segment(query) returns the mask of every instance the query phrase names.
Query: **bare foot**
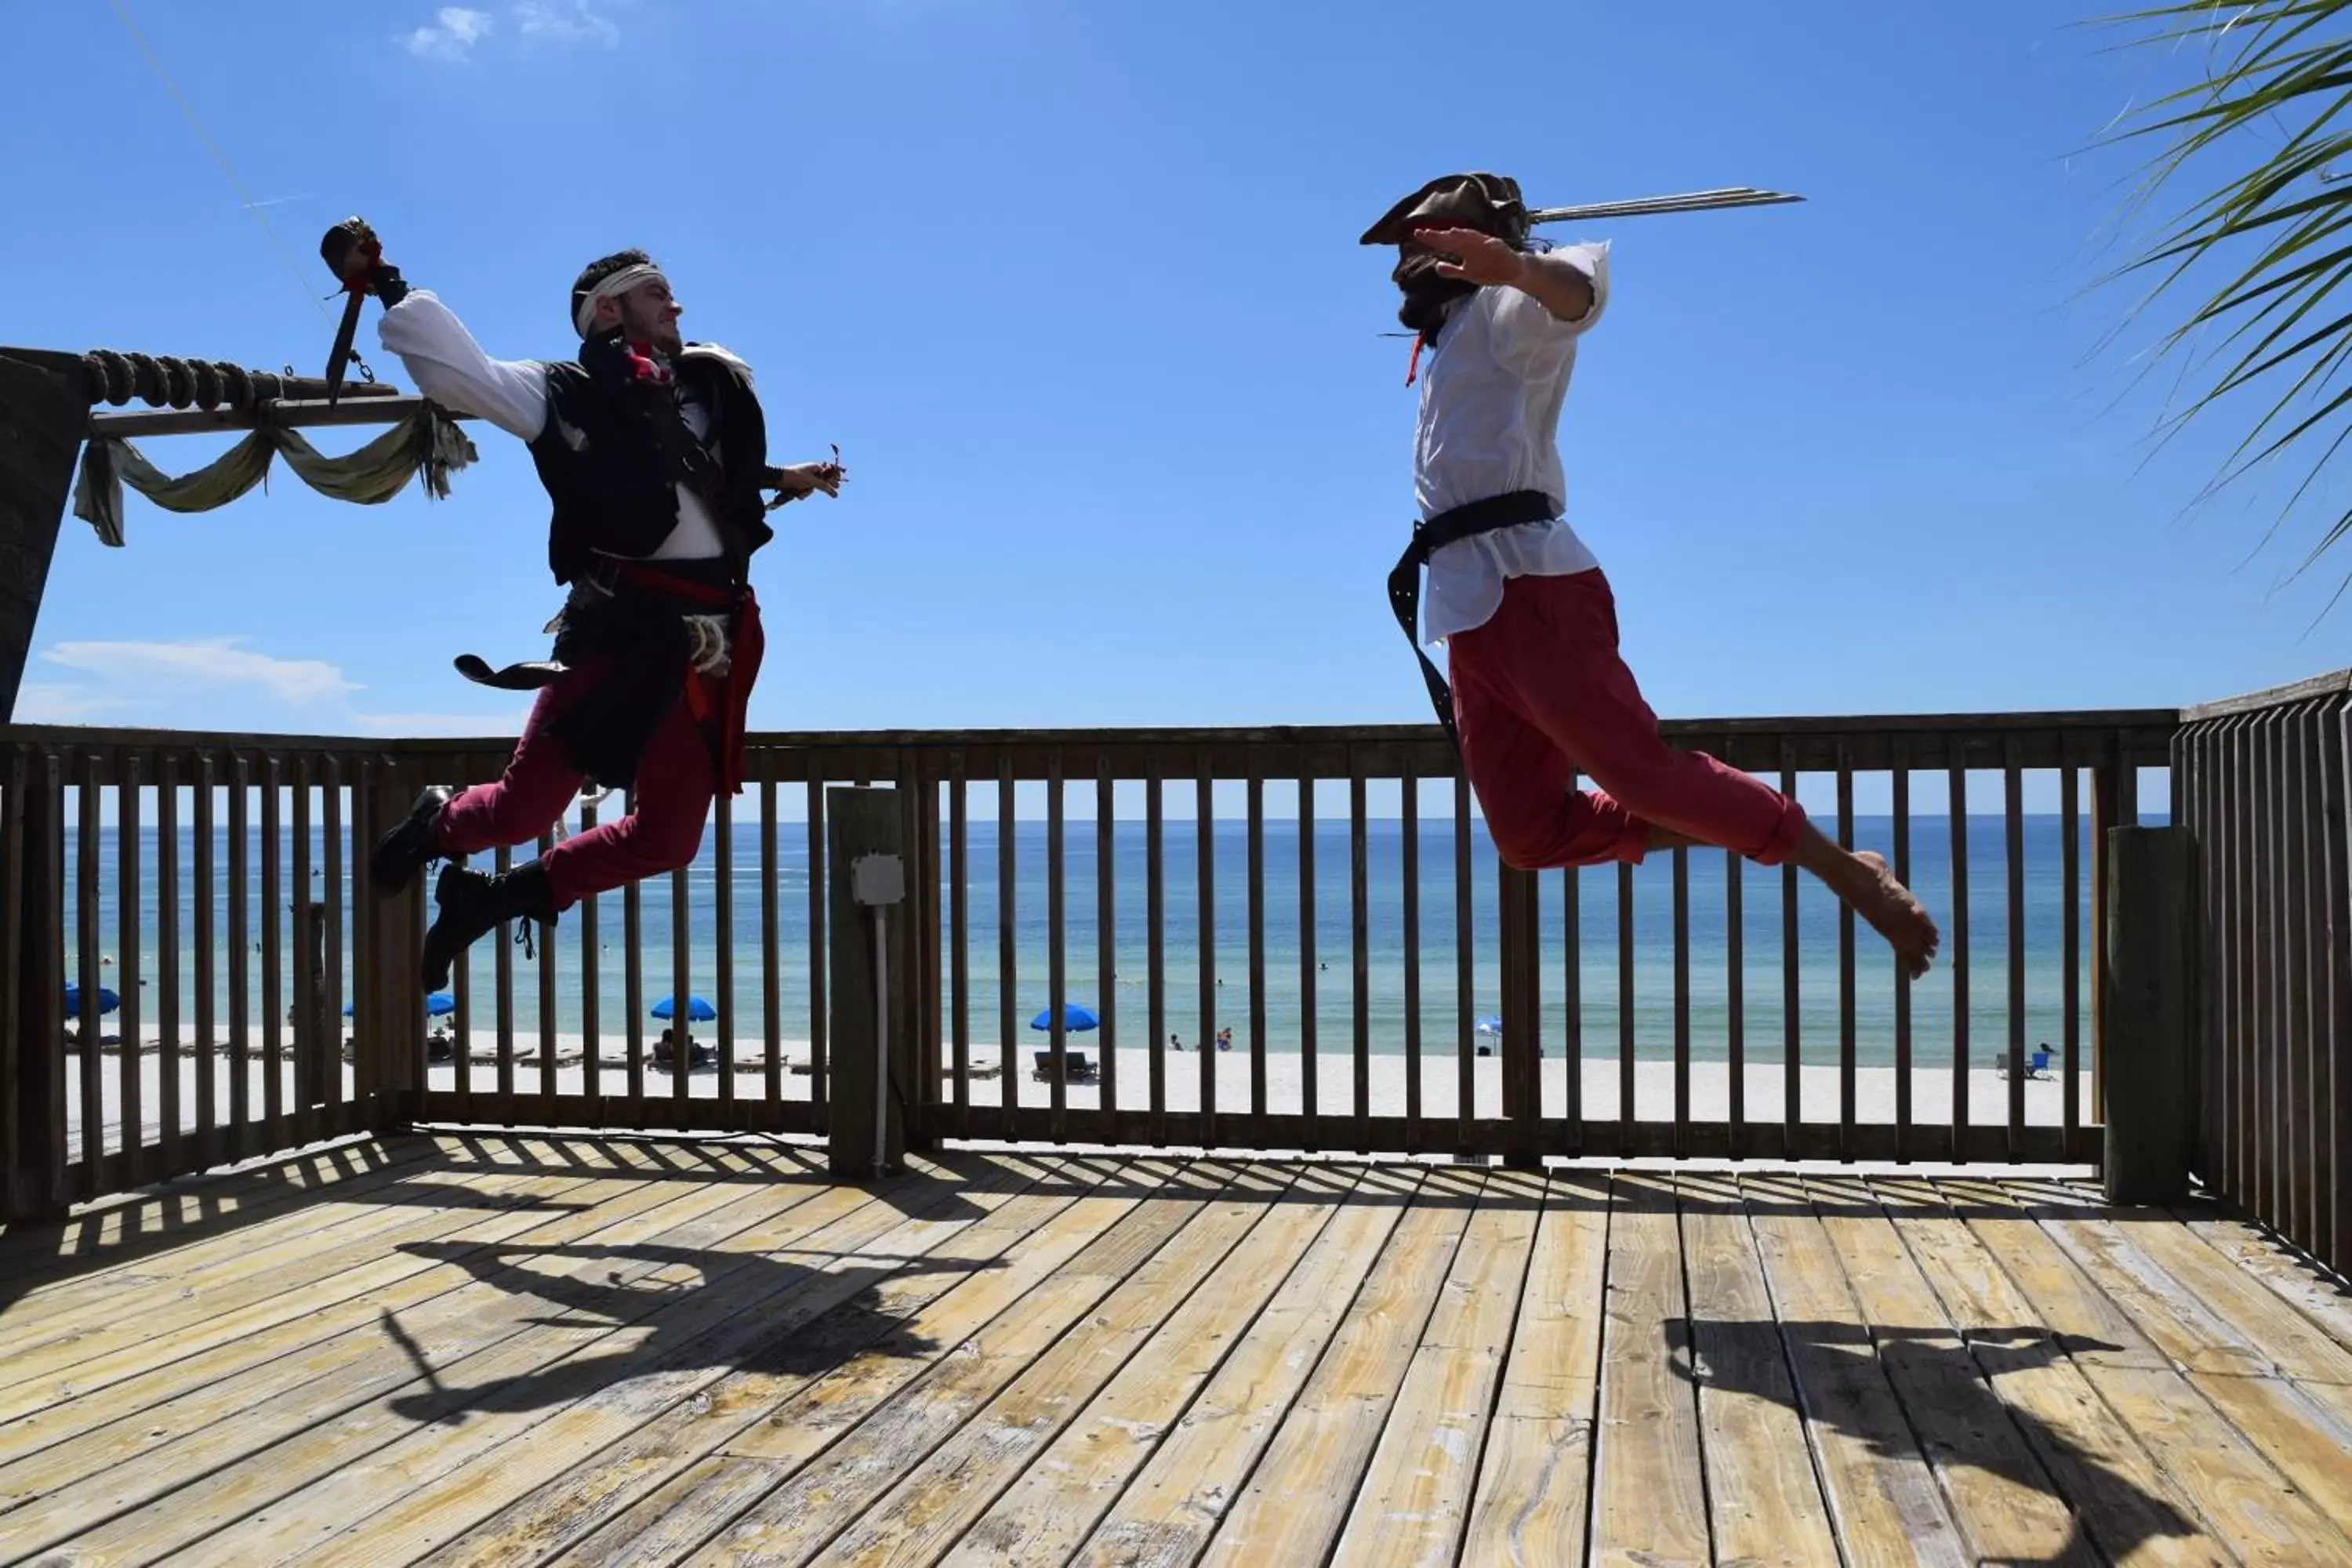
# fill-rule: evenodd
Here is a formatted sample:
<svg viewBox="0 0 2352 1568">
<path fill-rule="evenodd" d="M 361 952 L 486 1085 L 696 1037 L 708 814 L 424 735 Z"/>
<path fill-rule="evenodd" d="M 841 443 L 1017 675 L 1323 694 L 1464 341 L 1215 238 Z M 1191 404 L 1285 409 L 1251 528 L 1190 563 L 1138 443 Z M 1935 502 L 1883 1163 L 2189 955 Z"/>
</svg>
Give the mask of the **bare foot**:
<svg viewBox="0 0 2352 1568">
<path fill-rule="evenodd" d="M 1939 948 L 1940 935 L 1935 923 L 1911 892 L 1897 880 L 1883 858 L 1872 852 L 1856 852 L 1851 857 L 1852 871 L 1839 879 L 1835 890 L 1891 944 L 1909 974 L 1915 980 L 1926 974 Z"/>
</svg>

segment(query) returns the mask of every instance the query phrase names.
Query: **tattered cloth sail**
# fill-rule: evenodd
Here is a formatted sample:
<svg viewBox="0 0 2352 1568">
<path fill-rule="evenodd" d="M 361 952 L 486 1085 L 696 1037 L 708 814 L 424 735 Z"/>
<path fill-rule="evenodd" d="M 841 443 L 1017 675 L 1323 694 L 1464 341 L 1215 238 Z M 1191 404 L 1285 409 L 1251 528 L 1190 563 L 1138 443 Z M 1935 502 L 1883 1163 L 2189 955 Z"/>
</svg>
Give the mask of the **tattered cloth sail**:
<svg viewBox="0 0 2352 1568">
<path fill-rule="evenodd" d="M 125 482 L 160 508 L 181 513 L 205 511 L 228 504 L 266 480 L 273 458 L 279 457 L 310 487 L 334 499 L 363 504 L 382 504 L 404 489 L 413 477 L 420 478 L 432 499 L 446 499 L 449 475 L 477 460 L 478 453 L 460 426 L 446 412 L 428 406 L 410 415 L 362 447 L 344 456 L 330 458 L 318 452 L 298 430 L 258 426 L 210 465 L 177 478 L 163 474 L 125 439 L 100 437 L 88 442 L 73 498 L 73 515 L 91 524 L 103 544 L 123 546 L 121 487 Z"/>
</svg>

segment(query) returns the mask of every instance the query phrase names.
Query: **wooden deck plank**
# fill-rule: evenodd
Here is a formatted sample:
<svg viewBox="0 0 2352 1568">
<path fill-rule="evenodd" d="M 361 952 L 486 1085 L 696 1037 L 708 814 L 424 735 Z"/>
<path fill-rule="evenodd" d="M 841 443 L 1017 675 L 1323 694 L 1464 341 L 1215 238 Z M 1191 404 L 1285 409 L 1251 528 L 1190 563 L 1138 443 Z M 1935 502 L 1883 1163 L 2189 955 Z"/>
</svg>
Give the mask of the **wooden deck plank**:
<svg viewBox="0 0 2352 1568">
<path fill-rule="evenodd" d="M 1067 1196 L 1040 1224 L 1008 1208 L 1003 1215 L 1031 1227 L 1003 1267 L 961 1277 L 944 1290 L 893 1302 L 896 1329 L 847 1321 L 840 1315 L 816 1321 L 793 1342 L 801 1355 L 778 1365 L 753 1364 L 729 1373 L 695 1400 L 670 1409 L 584 1466 L 566 1467 L 427 1560 L 436 1568 L 456 1563 L 518 1568 L 564 1553 L 567 1560 L 627 1560 L 648 1524 L 672 1521 L 671 1500 L 683 1497 L 710 1507 L 714 1500 L 695 1484 L 719 1468 L 707 1463 L 744 1432 L 762 1424 L 803 1436 L 841 1431 L 919 1374 L 939 1352 L 961 1342 L 1129 1215 L 1140 1201 L 1129 1192 L 1091 1190 L 1106 1173 L 1081 1162 L 1066 1162 L 1067 1191 L 1037 1197 Z M 740 1466 L 741 1476 L 768 1475 L 780 1483 L 806 1455 Z M 1122 1170 L 1118 1176 L 1144 1179 L 1173 1170 L 1149 1161 Z M 709 1529 L 731 1514 L 718 1511 Z"/>
<path fill-rule="evenodd" d="M 1963 1541 L 1876 1355 L 1834 1248 L 1800 1180 L 1752 1175 L 1740 1182 L 1832 1520 L 1849 1565 L 1960 1564 L 1968 1561 Z"/>
<path fill-rule="evenodd" d="M 2332 1283 L 2252 1222 L 2216 1204 L 2200 1202 L 2181 1205 L 2171 1211 L 2189 1229 L 2304 1315 L 2340 1346 L 2352 1350 L 2352 1293 Z"/>
<path fill-rule="evenodd" d="M 2083 1270 L 2108 1294 L 2158 1349 L 2184 1369 L 2189 1381 L 2319 1512 L 2336 1521 L 2352 1520 L 2352 1419 L 2344 1408 L 2347 1392 L 2342 1385 L 2281 1377 L 2280 1355 L 2326 1367 L 2327 1353 L 2343 1353 L 2303 1319 L 2170 1219 L 2153 1211 L 2104 1211 L 2095 1218 L 2071 1208 L 2029 1205 L 2038 1220 Z"/>
<path fill-rule="evenodd" d="M 1098 1315 L 1041 1357 L 951 1437 L 903 1476 L 887 1495 L 814 1559 L 819 1564 L 928 1566 L 950 1551 L 1013 1483 L 1037 1474 L 1070 1480 L 1040 1464 L 1049 1445 L 1091 1429 L 1114 1458 L 1107 1475 L 1127 1475 L 1242 1336 L 1339 1207 L 1347 1187 L 1320 1173 L 1305 1193 L 1294 1189 L 1297 1167 L 1247 1173 L 1224 1202 L 1252 1214 L 1247 1232 L 1175 1309 L 1158 1317 Z M 1059 1539 L 1063 1556 L 1085 1535 L 1108 1497 L 1079 1487 L 1074 1509 L 1064 1513 L 1050 1496 L 1019 1522 L 1004 1544 L 1012 1554 L 1034 1560 L 1049 1555 L 1048 1539 Z"/>
<path fill-rule="evenodd" d="M 2050 1476 L 1980 1372 L 1873 1193 L 1856 1178 L 1826 1177 L 1807 1184 L 1885 1371 L 1979 1561 L 2063 1563 L 2095 1568 L 2097 1558 Z"/>
<path fill-rule="evenodd" d="M 1538 1173 L 1499 1171 L 1491 1173 L 1435 1308 L 1421 1337 L 1331 1560 L 1334 1568 L 1397 1564 L 1448 1568 L 1456 1561 L 1472 1504 L 1497 1380 L 1509 1350 L 1546 1185 Z"/>
<path fill-rule="evenodd" d="M 1213 1532 L 1200 1561 L 1208 1567 L 1321 1562 L 1339 1535 L 1413 1352 L 1485 1185 L 1484 1170 L 1439 1168 L 1429 1172 L 1295 1404 L 1286 1415 L 1251 1477 Z"/>
<path fill-rule="evenodd" d="M 557 1256 L 586 1255 L 560 1273 L 509 1265 L 498 1270 L 495 1300 L 458 1291 L 404 1323 L 391 1320 L 365 1348 L 330 1373 L 310 1375 L 283 1394 L 248 1407 L 234 1379 L 202 1392 L 211 1419 L 176 1438 L 67 1487 L 49 1500 L 75 1499 L 68 1517 L 95 1526 L 71 1538 L 81 1551 L 152 1556 L 213 1534 L 403 1436 L 411 1422 L 437 1421 L 479 1401 L 519 1398 L 541 1369 L 613 1334 L 634 1329 L 659 1305 L 662 1289 L 692 1283 L 697 1254 L 710 1258 L 705 1281 L 749 1258 L 718 1250 L 728 1238 L 790 1209 L 786 1237 L 824 1222 L 833 1207 L 870 1203 L 867 1194 L 826 1187 L 736 1190 L 708 1184 L 597 1230 Z M 541 1318 L 551 1299 L 575 1313 L 605 1313 L 603 1319 Z M 14 1545 L 13 1515 L 0 1515 L 0 1547 Z M 79 1444 L 63 1446 L 44 1458 L 71 1458 Z"/>
<path fill-rule="evenodd" d="M 1609 1222 L 1609 1182 L 1603 1174 L 1557 1171 L 1547 1185 L 1518 1316 L 1486 1445 L 1462 1556 L 1465 1563 L 1507 1564 L 1512 1568 L 1578 1568 L 1585 1560 L 1592 1435 L 1598 1399 L 1601 1314 L 1593 1309 L 1603 1294 Z"/>
<path fill-rule="evenodd" d="M 1255 1465 L 1347 1313 L 1354 1288 L 1368 1277 L 1420 1185 L 1421 1172 L 1409 1166 L 1361 1172 L 1351 1203 L 1319 1237 L 1241 1347 L 1227 1360 L 1069 1560 L 1074 1563 L 1167 1568 L 1192 1563 Z"/>
<path fill-rule="evenodd" d="M 1194 1420 L 1203 1391 L 1272 1337 L 1282 1353 L 1297 1353 L 1293 1330 L 1306 1294 L 1328 1293 L 1338 1283 L 1330 1267 L 1335 1228 L 1350 1208 L 1361 1172 L 1314 1165 L 1297 1171 L 1285 1236 L 1254 1232 L 1244 1251 L 1254 1248 L 1244 1279 L 1229 1302 L 1195 1298 L 1201 1321 L 1181 1324 L 1171 1320 L 1034 1458 L 1014 1482 L 979 1512 L 938 1561 L 947 1568 L 971 1568 L 1005 1562 L 1064 1563 L 1069 1559 L 1171 1432 Z"/>
<path fill-rule="evenodd" d="M 1591 1561 L 1600 1568 L 1653 1568 L 1708 1563 L 1712 1556 L 1696 1390 L 1682 1352 L 1689 1331 L 1676 1200 L 1672 1177 L 1620 1174 L 1612 1182 L 1598 1425 L 1595 1442 Z"/>
<path fill-rule="evenodd" d="M 807 1563 L 907 1470 L 920 1462 L 1043 1357 L 1056 1366 L 1102 1342 L 1100 1336 L 1146 1329 L 1187 1297 L 1265 1214 L 1264 1174 L 1249 1168 L 1204 1163 L 1194 1171 L 1222 1178 L 1189 1195 L 1148 1198 L 1141 1214 L 1164 1224 L 1124 1226 L 1059 1271 L 956 1352 L 941 1358 L 881 1409 L 857 1425 L 784 1485 L 762 1498 L 688 1560 L 695 1563 Z M 1261 1189 L 1246 1197 L 1227 1197 L 1236 1182 Z"/>
<path fill-rule="evenodd" d="M 1676 1182 L 1688 1294 L 1687 1371 L 1697 1382 L 1699 1433 L 1705 1459 L 1707 1507 L 1718 1561 L 1805 1568 L 1837 1559 L 1827 1507 L 1806 1441 L 1804 1426 L 1744 1202 L 1735 1177 L 1683 1176 Z"/>
<path fill-rule="evenodd" d="M 567 1564 L 624 1564 L 680 1561 L 800 1474 L 871 1417 L 884 1416 L 900 1393 L 953 1373 L 950 1362 L 977 1355 L 983 1339 L 993 1344 L 1042 1324 L 1065 1324 L 1108 1289 L 1102 1276 L 1129 1272 L 1220 1191 L 1231 1168 L 1160 1164 L 1153 1192 L 1129 1204 L 1115 1221 L 1018 1293 L 993 1297 L 992 1312 L 965 1336 L 914 1362 L 866 1355 L 856 1359 L 742 1427 L 720 1446 L 613 1518 L 563 1554 Z M 1071 1304 L 1064 1272 L 1074 1268 L 1090 1294 Z"/>
<path fill-rule="evenodd" d="M 2205 1564 L 2231 1561 L 2227 1549 L 2195 1521 L 2193 1504 L 2168 1478 L 2076 1366 L 1987 1247 L 1953 1212 L 1941 1187 L 1925 1180 L 1876 1178 L 1870 1184 L 1975 1361 L 2106 1559 L 2120 1565 Z"/>
<path fill-rule="evenodd" d="M 296 1561 L 336 1563 L 365 1557 L 407 1561 L 447 1542 L 534 1486 L 673 1410 L 709 1409 L 709 1389 L 745 1365 L 812 1365 L 822 1342 L 803 1332 L 831 1313 L 844 1342 L 860 1326 L 868 1343 L 904 1324 L 903 1312 L 947 1288 L 948 1281 L 992 1265 L 1004 1250 L 1074 1201 L 1076 1189 L 1036 1190 L 1059 1167 L 1051 1160 L 1013 1162 L 1003 1184 L 973 1184 L 949 1201 L 909 1213 L 869 1240 L 857 1239 L 843 1224 L 815 1232 L 785 1252 L 807 1265 L 757 1270 L 668 1313 L 661 1328 L 674 1348 L 634 1362 L 623 1378 L 596 1373 L 577 1399 L 526 1410 L 478 1413 L 456 1443 L 429 1428 L 369 1458 L 364 1466 L 276 1506 L 271 1514 L 282 1534 L 318 1542 Z"/>
<path fill-rule="evenodd" d="M 0 1377 L 0 1423 L 51 1404 L 60 1384 L 82 1393 L 158 1369 L 158 1345 L 176 1360 L 377 1291 L 435 1265 L 417 1247 L 458 1237 L 485 1219 L 558 1202 L 581 1178 L 514 1175 L 486 1178 L 475 1184 L 453 1181 L 415 1184 L 401 1207 L 377 1211 L 386 1223 L 355 1231 L 341 1226 L 307 1257 L 308 1237 L 290 1221 L 255 1237 L 250 1260 L 225 1262 L 192 1275 L 160 1279 L 154 1288 L 94 1311 L 90 1307 L 23 1336 L 7 1314 L 0 1314 L 0 1331 L 9 1333 L 11 1351 Z"/>
<path fill-rule="evenodd" d="M 2194 1505 L 2207 1528 L 2244 1563 L 2309 1563 L 2315 1545 L 2352 1555 L 2352 1545 L 2140 1331 L 2134 1321 L 2045 1226 L 1996 1183 L 1953 1181 L 1945 1185 L 1965 1204 L 1970 1226 L 2104 1400 Z"/>
<path fill-rule="evenodd" d="M 295 1429 L 322 1411 L 320 1389 L 369 1388 L 357 1379 L 371 1372 L 393 1387 L 414 1374 L 414 1362 L 385 1340 L 383 1303 L 347 1303 L 323 1313 L 324 1336 L 313 1335 L 318 1325 L 298 1318 L 267 1332 L 158 1367 L 152 1376 L 126 1380 L 86 1395 L 69 1397 L 0 1428 L 15 1457 L 0 1464 L 0 1505 L 93 1480 L 125 1460 L 145 1459 L 156 1487 L 168 1489 L 172 1469 L 196 1451 L 192 1447 L 163 1456 L 168 1444 L 221 1441 L 225 1423 L 243 1414 L 274 1409 Z M 525 1231 L 534 1245 L 567 1245 L 676 1201 L 677 1194 L 661 1184 L 632 1179 L 584 1184 L 570 1191 L 593 1205 Z M 474 1303 L 460 1300 L 461 1279 L 438 1270 L 419 1278 L 416 1310 L 400 1321 L 412 1337 L 458 1326 L 481 1331 L 488 1326 L 469 1320 Z M 313 1392 L 310 1405 L 286 1403 L 307 1389 Z"/>
</svg>

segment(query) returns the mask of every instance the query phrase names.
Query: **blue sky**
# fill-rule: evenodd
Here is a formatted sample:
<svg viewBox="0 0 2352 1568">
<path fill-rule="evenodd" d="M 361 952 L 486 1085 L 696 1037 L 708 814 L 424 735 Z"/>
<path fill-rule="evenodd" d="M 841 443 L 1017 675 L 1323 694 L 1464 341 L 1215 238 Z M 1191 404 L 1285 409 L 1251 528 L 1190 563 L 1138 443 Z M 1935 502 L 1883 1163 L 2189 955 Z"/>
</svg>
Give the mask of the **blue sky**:
<svg viewBox="0 0 2352 1568">
<path fill-rule="evenodd" d="M 2271 515 L 2259 501 L 2180 514 L 2221 449 L 2218 426 L 2148 458 L 2157 402 L 2122 354 L 2093 353 L 2132 296 L 2095 289 L 2131 161 L 2081 150 L 2168 68 L 2067 24 L 2089 9 L 2006 0 L 1967 7 L 1488 5 L 1474 14 L 1384 3 L 1142 6 L 1000 0 L 311 5 L 124 0 L 136 25 L 294 259 L 291 271 L 109 5 L 16 5 L 0 20 L 16 85 L 0 102 L 16 230 L 0 252 L 7 342 L 181 353 L 315 372 L 328 343 L 316 236 L 346 212 L 364 212 L 412 280 L 442 294 L 497 354 L 564 354 L 568 281 L 589 257 L 643 243 L 670 269 L 691 335 L 727 344 L 757 366 L 780 461 L 844 449 L 846 493 L 792 507 L 756 568 L 771 642 L 752 718 L 761 728 L 1422 721 L 1426 702 L 1381 591 L 1410 511 L 1411 394 L 1384 257 L 1352 240 L 1397 195 L 1449 168 L 1502 169 L 1542 205 L 1747 183 L 1803 192 L 1806 206 L 1640 221 L 1561 237 L 1614 240 L 1610 318 L 1587 342 L 1562 430 L 1573 517 L 1616 584 L 1628 658 L 1664 716 L 2173 705 L 2344 665 L 2352 609 L 2314 625 L 2338 572 L 2281 586 L 2295 539 L 2247 559 Z M 362 509 L 316 499 L 288 473 L 226 511 L 179 518 L 131 499 L 125 550 L 67 521 L 18 719 L 309 731 L 512 733 L 519 708 L 456 677 L 452 656 L 536 657 L 559 594 L 544 570 L 545 502 L 519 444 L 477 426 L 483 458 L 446 500 Z M 184 437 L 144 444 L 168 471 L 193 467 L 223 443 Z"/>
</svg>

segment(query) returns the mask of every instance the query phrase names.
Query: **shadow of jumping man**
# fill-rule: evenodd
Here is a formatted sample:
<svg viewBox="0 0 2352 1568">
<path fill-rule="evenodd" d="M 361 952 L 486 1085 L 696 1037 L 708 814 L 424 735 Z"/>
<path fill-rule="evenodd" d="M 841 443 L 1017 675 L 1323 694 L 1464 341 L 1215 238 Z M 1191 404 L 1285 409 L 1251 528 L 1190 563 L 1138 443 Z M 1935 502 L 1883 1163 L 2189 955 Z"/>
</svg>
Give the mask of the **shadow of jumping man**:
<svg viewBox="0 0 2352 1568">
<path fill-rule="evenodd" d="M 2165 1499 L 2149 1494 L 2037 1415 L 1998 1398 L 1987 1379 L 2051 1365 L 2075 1352 L 2114 1352 L 2121 1347 L 2085 1338 L 2056 1339 L 2042 1328 L 1868 1328 L 1840 1321 L 1704 1321 L 1665 1324 L 1670 1363 L 1677 1376 L 1703 1390 L 1754 1395 L 1789 1405 L 1810 1423 L 1826 1423 L 1864 1442 L 1878 1457 L 1978 1466 L 2018 1487 L 2043 1493 L 2064 1506 L 2072 1524 L 2067 1541 L 2049 1558 L 2025 1559 L 1971 1553 L 1990 1568 L 2031 1563 L 2094 1564 L 2123 1561 L 2147 1540 L 2193 1535 L 2197 1528 Z M 1788 1375 L 1790 1366 L 1821 1365 L 1826 1356 L 1872 1363 L 1888 1381 L 1891 1403 L 1905 1413 L 1902 1423 L 1842 1423 L 1833 1409 L 1811 1408 Z M 1920 1435 L 1908 1422 L 1916 1391 L 1931 1391 L 1945 1427 L 1985 1436 L 1960 1453 Z M 2021 1442 L 2002 1439 L 2011 1424 Z M 1953 1516 L 1965 1536 L 1969 1521 Z M 1916 1391 L 1906 1400 L 1896 1386 Z"/>
<path fill-rule="evenodd" d="M 685 1374 L 715 1369 L 793 1378 L 821 1376 L 857 1354 L 923 1357 L 939 1347 L 881 1305 L 880 1288 L 887 1280 L 920 1273 L 970 1273 L 1004 1266 L 1001 1260 L 926 1256 L 829 1269 L 757 1253 L 733 1253 L 647 1243 L 608 1247 L 496 1245 L 415 1242 L 400 1250 L 461 1267 L 480 1283 L 547 1301 L 557 1313 L 520 1320 L 518 1325 L 588 1331 L 569 1351 L 517 1343 L 517 1359 L 530 1358 L 535 1365 L 473 1386 L 445 1385 L 419 1343 L 386 1313 L 386 1331 L 417 1366 L 426 1386 L 392 1401 L 392 1412 L 414 1423 L 456 1425 L 470 1415 L 545 1409 L 656 1378 L 642 1393 L 654 1398 Z"/>
</svg>

